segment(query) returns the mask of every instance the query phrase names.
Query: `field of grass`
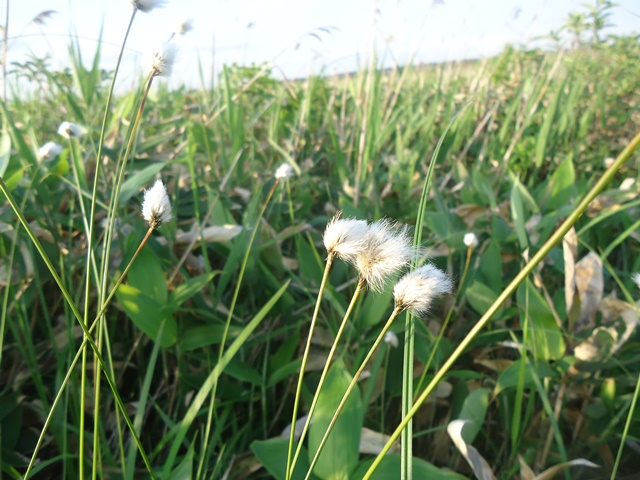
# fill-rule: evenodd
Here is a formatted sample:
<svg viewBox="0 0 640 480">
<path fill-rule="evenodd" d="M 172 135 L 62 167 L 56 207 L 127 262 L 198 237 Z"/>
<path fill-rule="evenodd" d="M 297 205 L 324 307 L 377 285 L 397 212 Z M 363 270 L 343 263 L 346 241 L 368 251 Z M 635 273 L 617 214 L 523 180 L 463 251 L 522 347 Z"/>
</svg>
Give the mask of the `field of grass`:
<svg viewBox="0 0 640 480">
<path fill-rule="evenodd" d="M 557 476 L 568 478 L 634 478 L 640 456 L 640 341 L 635 273 L 640 271 L 638 154 L 632 152 L 640 126 L 640 38 L 618 37 L 573 49 L 550 52 L 509 48 L 488 60 L 381 71 L 374 66 L 339 78 L 314 77 L 293 82 L 273 79 L 267 67 L 226 67 L 212 89 L 167 89 L 160 77 L 142 77 L 139 90 L 109 96 L 113 71 L 101 71 L 98 60 L 82 63 L 72 47 L 70 71 L 52 71 L 36 59 L 10 68 L 29 88 L 1 103 L 3 124 L 0 142 L 0 465 L 5 478 L 93 478 L 234 479 L 285 478 L 290 428 L 298 376 L 327 257 L 321 234 L 334 214 L 370 221 L 388 218 L 417 229 L 424 256 L 453 279 L 454 292 L 436 300 L 426 318 L 415 318 L 414 335 L 407 335 L 404 313 L 390 326 L 399 342 L 387 336 L 366 367 L 310 477 L 317 479 L 361 479 L 410 407 L 417 400 L 411 422 L 412 450 L 398 442 L 370 478 L 399 478 L 403 477 L 444 479 L 469 478 L 489 470 L 499 479 L 532 479 L 554 465 L 577 461 Z M 322 390 L 308 436 L 292 477 L 302 479 L 341 396 L 394 308 L 393 281 L 380 293 L 365 288 L 353 307 Z M 308 412 L 331 346 L 359 281 L 354 267 L 336 259 L 323 292 L 300 395 L 298 419 Z M 168 186 L 174 218 L 151 231 L 140 213 L 143 194 L 159 178 Z M 83 134 L 66 139 L 56 133 L 63 120 L 84 126 Z M 63 149 L 56 158 L 43 158 L 39 148 L 49 141 L 57 141 Z M 403 357 L 404 344 L 413 344 L 412 373 Z M 274 177 L 282 163 L 292 166 L 293 176 Z M 468 419 L 459 439 L 450 423 Z M 476 247 L 464 243 L 467 232 L 478 236 Z M 586 208 L 579 204 L 588 194 L 600 193 Z M 413 376 L 413 385 L 403 386 L 403 375 Z M 560 243 L 544 244 L 553 234 Z"/>
</svg>

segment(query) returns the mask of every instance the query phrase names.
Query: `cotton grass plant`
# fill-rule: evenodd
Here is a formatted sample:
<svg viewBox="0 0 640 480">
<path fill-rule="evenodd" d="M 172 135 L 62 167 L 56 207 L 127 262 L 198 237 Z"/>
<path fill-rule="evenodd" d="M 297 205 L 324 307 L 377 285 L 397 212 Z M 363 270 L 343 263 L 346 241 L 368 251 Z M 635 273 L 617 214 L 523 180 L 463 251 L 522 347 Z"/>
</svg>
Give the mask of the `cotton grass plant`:
<svg viewBox="0 0 640 480">
<path fill-rule="evenodd" d="M 82 328 L 84 336 L 78 353 L 72 361 L 52 405 L 26 471 L 25 478 L 29 477 L 53 414 L 69 381 L 77 361 L 82 355 L 80 389 L 78 469 L 77 473 L 80 478 L 85 478 L 85 455 L 89 450 L 84 434 L 89 430 L 85 425 L 87 370 L 87 346 L 92 348 L 94 355 L 94 411 L 92 466 L 91 478 L 98 478 L 100 465 L 100 374 L 104 373 L 114 396 L 119 410 L 129 428 L 149 473 L 154 477 L 149 461 L 113 381 L 114 372 L 111 363 L 106 362 L 102 354 L 103 338 L 106 327 L 101 321 L 110 301 L 152 232 L 163 223 L 171 219 L 171 206 L 163 183 L 159 180 L 145 195 L 142 214 L 149 226 L 147 233 L 112 289 L 107 291 L 110 267 L 109 262 L 112 241 L 118 207 L 118 199 L 128 158 L 133 152 L 133 146 L 144 108 L 144 104 L 154 77 L 169 75 L 176 55 L 175 46 L 168 46 L 152 55 L 149 67 L 149 77 L 127 143 L 127 147 L 116 167 L 119 172 L 115 177 L 108 213 L 107 228 L 100 267 L 96 263 L 93 239 L 101 161 L 106 129 L 115 80 L 130 29 L 137 10 L 148 12 L 163 2 L 137 1 L 131 3 L 134 8 L 117 63 L 107 98 L 98 148 L 94 184 L 89 209 L 85 203 L 84 191 L 87 185 L 81 140 L 87 129 L 69 121 L 61 122 L 57 132 L 67 140 L 77 196 L 83 222 L 87 248 L 84 314 L 82 315 L 64 286 L 23 216 L 19 207 L 12 199 L 4 183 L 0 181 L 0 187 L 49 268 Z M 51 160 L 61 153 L 62 147 L 50 141 L 37 152 L 43 161 Z M 92 276 L 97 287 L 99 306 L 95 319 L 91 322 Z M 123 433 L 119 431 L 120 444 L 123 445 Z M 98 330 L 94 341 L 93 335 L 94 328 Z"/>
</svg>

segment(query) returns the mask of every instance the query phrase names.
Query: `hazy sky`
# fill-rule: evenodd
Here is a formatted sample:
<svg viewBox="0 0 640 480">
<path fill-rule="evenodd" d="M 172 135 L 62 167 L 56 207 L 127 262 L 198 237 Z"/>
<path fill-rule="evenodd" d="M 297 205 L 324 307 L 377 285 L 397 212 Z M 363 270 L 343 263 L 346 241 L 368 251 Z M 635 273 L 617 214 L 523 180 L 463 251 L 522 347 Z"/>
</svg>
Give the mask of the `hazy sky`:
<svg viewBox="0 0 640 480">
<path fill-rule="evenodd" d="M 403 63 L 412 56 L 418 63 L 477 57 L 496 53 L 507 43 L 526 43 L 563 25 L 569 12 L 584 11 L 581 0 L 334 0 L 317 1 L 297 0 L 168 0 L 163 8 L 147 13 L 138 12 L 127 45 L 121 82 L 133 81 L 142 70 L 140 66 L 143 53 L 169 36 L 181 19 L 192 19 L 194 29 L 180 40 L 181 52 L 171 83 L 186 82 L 197 85 L 199 60 L 210 77 L 211 66 L 233 63 L 247 64 L 274 61 L 274 74 L 297 77 L 322 71 L 330 73 L 353 70 L 366 61 L 373 42 L 381 62 L 388 66 L 394 62 Z M 91 60 L 102 28 L 103 44 L 103 67 L 113 66 L 132 11 L 131 4 L 126 0 L 21 0 L 10 2 L 8 60 L 23 62 L 30 53 L 39 57 L 50 55 L 52 67 L 67 66 L 69 33 L 77 33 L 87 63 Z M 640 32 L 640 2 L 636 0 L 619 0 L 610 20 L 617 27 L 609 29 L 609 33 Z M 57 11 L 42 25 L 34 24 L 31 19 L 46 10 Z"/>
</svg>

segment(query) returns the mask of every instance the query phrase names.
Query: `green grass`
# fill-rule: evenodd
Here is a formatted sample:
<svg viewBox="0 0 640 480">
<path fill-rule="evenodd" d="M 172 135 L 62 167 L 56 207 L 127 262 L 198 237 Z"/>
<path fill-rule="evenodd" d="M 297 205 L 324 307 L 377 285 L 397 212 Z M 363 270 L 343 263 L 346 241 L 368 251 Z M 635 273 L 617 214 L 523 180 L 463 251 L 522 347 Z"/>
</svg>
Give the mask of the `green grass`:
<svg viewBox="0 0 640 480">
<path fill-rule="evenodd" d="M 34 478 L 78 478 L 79 472 L 105 478 L 183 478 L 284 478 L 289 435 L 278 438 L 291 419 L 302 354 L 324 267 L 321 233 L 335 210 L 366 220 L 388 217 L 422 228 L 416 235 L 434 263 L 457 280 L 456 295 L 437 302 L 427 320 L 415 319 L 413 389 L 409 397 L 418 398 L 466 335 L 605 172 L 605 158 L 617 156 L 639 131 L 640 45 L 623 36 L 611 42 L 560 53 L 509 49 L 488 60 L 392 70 L 366 69 L 341 77 L 280 82 L 259 67 L 227 67 L 213 90 L 166 87 L 162 81 L 154 81 L 135 136 L 134 121 L 144 88 L 114 96 L 100 141 L 111 75 L 98 69 L 99 47 L 89 69 L 82 66 L 74 43 L 71 71 L 55 72 L 41 62 L 13 67 L 42 85 L 2 104 L 3 130 L 0 139 L 0 176 L 23 219 L 22 225 L 3 194 L 0 209 L 0 465 L 6 478 L 22 478 L 47 418 L 51 418 L 31 473 Z M 634 302 L 640 295 L 630 276 L 640 269 L 638 238 L 638 155 L 633 153 L 575 224 L 577 261 L 593 251 L 602 262 L 602 301 L 596 296 L 594 316 L 580 317 L 588 302 L 576 296 L 567 310 L 565 254 L 557 244 L 471 340 L 412 420 L 413 478 L 459 478 L 473 475 L 447 435 L 446 424 L 461 417 L 474 422 L 466 438 L 484 456 L 498 478 L 512 478 L 520 472 L 519 454 L 536 473 L 561 462 L 584 457 L 602 468 L 572 467 L 572 478 L 610 478 L 623 436 L 635 442 L 640 436 L 640 411 L 629 412 L 638 392 L 640 339 Z M 328 446 L 346 459 L 334 468 L 361 479 L 373 457 L 358 451 L 361 427 L 390 435 L 402 421 L 403 351 L 385 344 L 371 358 L 369 379 L 361 381 Z M 311 435 L 316 446 L 339 400 L 394 307 L 390 293 L 365 292 L 351 313 L 326 384 L 318 402 L 320 420 Z M 355 289 L 355 271 L 335 260 L 320 309 L 301 394 L 300 416 L 308 410 L 328 351 Z M 168 185 L 176 217 L 151 235 L 98 325 L 95 351 L 69 372 L 84 337 L 78 321 L 91 324 L 148 230 L 140 214 L 142 191 L 158 176 Z M 89 132 L 52 162 L 39 162 L 36 152 L 66 119 L 86 126 Z M 178 231 L 202 233 L 211 225 L 243 227 L 225 240 L 184 241 Z M 621 478 L 636 472 L 634 445 L 622 448 L 616 474 Z M 591 337 L 599 354 L 589 361 L 577 361 L 574 352 Z M 276 184 L 273 173 L 282 162 L 290 163 L 298 175 Z M 392 455 L 382 462 L 378 475 L 399 475 L 400 460 Z M 306 442 L 292 478 L 304 478 L 310 457 Z M 331 478 L 332 464 L 321 456 L 315 478 Z M 481 239 L 478 248 L 468 251 L 462 236 L 471 230 Z M 47 257 L 69 297 L 66 302 L 43 258 Z M 91 206 L 95 207 L 92 248 L 87 243 Z M 403 342 L 405 321 L 401 317 L 391 328 Z M 420 202 L 428 171 L 431 175 L 423 211 Z M 122 180 L 117 180 L 129 141 L 131 145 Z M 436 164 L 429 163 L 440 139 L 442 143 Z M 123 413 L 141 440 L 137 447 Z M 618 188 L 625 179 L 632 179 L 630 189 Z M 118 208 L 111 207 L 117 185 Z M 114 212 L 114 229 L 106 220 Z"/>
</svg>

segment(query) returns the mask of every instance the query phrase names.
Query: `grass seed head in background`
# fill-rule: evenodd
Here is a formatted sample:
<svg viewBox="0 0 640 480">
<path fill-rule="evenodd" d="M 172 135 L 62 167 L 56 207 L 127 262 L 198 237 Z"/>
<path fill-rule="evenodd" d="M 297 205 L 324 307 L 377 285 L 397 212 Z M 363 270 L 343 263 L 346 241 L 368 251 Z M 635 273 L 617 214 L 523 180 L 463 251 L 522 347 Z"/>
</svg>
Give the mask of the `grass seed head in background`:
<svg viewBox="0 0 640 480">
<path fill-rule="evenodd" d="M 432 300 L 436 297 L 452 292 L 453 284 L 447 274 L 431 264 L 427 264 L 403 276 L 396 284 L 393 291 L 396 308 L 403 310 L 408 310 L 413 314 L 417 316 L 423 317 L 428 313 Z"/>
<path fill-rule="evenodd" d="M 384 337 L 383 341 L 387 344 L 394 348 L 397 348 L 399 344 L 399 340 L 396 334 L 392 331 L 387 331 L 384 336 Z"/>
<path fill-rule="evenodd" d="M 161 180 L 157 180 L 151 189 L 145 191 L 142 212 L 144 218 L 149 224 L 150 228 L 155 229 L 172 218 L 171 205 L 165 186 Z"/>
<path fill-rule="evenodd" d="M 134 9 L 139 10 L 143 12 L 149 12 L 155 8 L 163 7 L 166 2 L 164 0 L 130 0 L 130 3 L 133 5 Z"/>
<path fill-rule="evenodd" d="M 329 258 L 333 259 L 336 256 L 347 262 L 354 263 L 357 256 L 361 254 L 365 246 L 364 241 L 365 236 L 368 230 L 368 226 L 366 221 L 354 219 L 340 219 L 341 212 L 338 212 L 329 222 L 326 227 L 323 237 L 323 242 L 327 251 Z"/>
<path fill-rule="evenodd" d="M 278 168 L 275 173 L 275 178 L 280 179 L 284 179 L 292 177 L 296 174 L 295 173 L 292 167 L 287 163 L 282 163 Z"/>
<path fill-rule="evenodd" d="M 84 131 L 83 127 L 73 123 L 67 121 L 63 121 L 60 125 L 58 129 L 58 133 L 62 136 L 68 139 L 81 137 L 83 135 Z"/>
<path fill-rule="evenodd" d="M 639 289 L 640 287 L 640 272 L 636 272 L 632 277 L 633 281 L 635 282 Z"/>
<path fill-rule="evenodd" d="M 184 19 L 180 21 L 179 21 L 175 28 L 174 33 L 175 34 L 181 36 L 185 35 L 187 33 L 193 29 L 193 23 L 191 19 Z"/>
<path fill-rule="evenodd" d="M 364 238 L 364 245 L 356 259 L 356 266 L 362 279 L 375 291 L 383 290 L 389 278 L 399 273 L 400 270 L 408 266 L 413 257 L 414 253 L 411 240 L 408 234 L 408 227 L 399 225 L 386 219 L 382 219 L 369 225 Z"/>
<path fill-rule="evenodd" d="M 167 42 L 152 50 L 144 60 L 144 67 L 150 71 L 152 76 L 162 76 L 167 77 L 171 75 L 177 55 L 177 47 L 173 44 Z"/>
<path fill-rule="evenodd" d="M 471 248 L 475 248 L 479 245 L 479 241 L 475 233 L 465 233 L 463 241 L 466 246 Z"/>
<path fill-rule="evenodd" d="M 55 142 L 50 141 L 41 146 L 38 150 L 38 156 L 41 161 L 51 161 L 57 157 L 62 151 L 63 147 Z"/>
</svg>

